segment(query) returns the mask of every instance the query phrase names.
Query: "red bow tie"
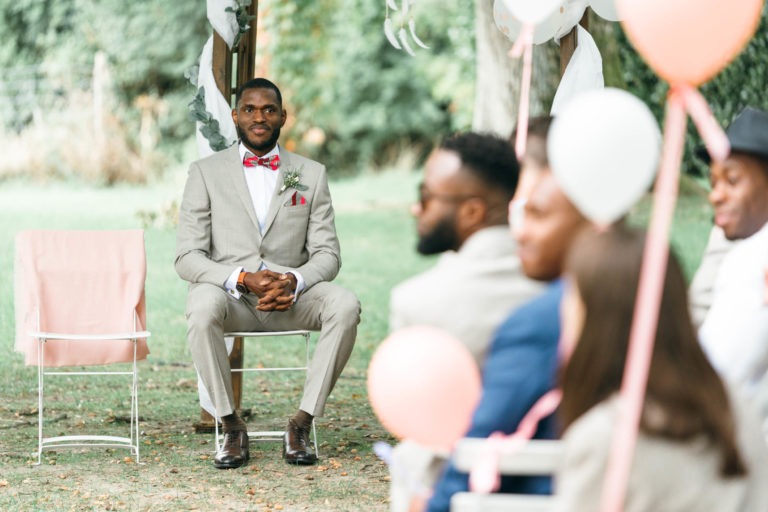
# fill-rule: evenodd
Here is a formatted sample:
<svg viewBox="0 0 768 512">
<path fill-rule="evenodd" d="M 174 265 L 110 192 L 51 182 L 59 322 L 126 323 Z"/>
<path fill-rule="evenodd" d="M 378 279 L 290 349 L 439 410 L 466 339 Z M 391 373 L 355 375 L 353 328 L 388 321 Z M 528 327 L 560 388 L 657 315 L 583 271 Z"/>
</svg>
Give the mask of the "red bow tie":
<svg viewBox="0 0 768 512">
<path fill-rule="evenodd" d="M 271 170 L 276 171 L 278 170 L 280 164 L 280 160 L 279 155 L 273 155 L 272 157 L 266 158 L 255 156 L 248 157 L 244 158 L 243 163 L 244 167 L 254 167 L 258 165 L 270 168 Z"/>
</svg>

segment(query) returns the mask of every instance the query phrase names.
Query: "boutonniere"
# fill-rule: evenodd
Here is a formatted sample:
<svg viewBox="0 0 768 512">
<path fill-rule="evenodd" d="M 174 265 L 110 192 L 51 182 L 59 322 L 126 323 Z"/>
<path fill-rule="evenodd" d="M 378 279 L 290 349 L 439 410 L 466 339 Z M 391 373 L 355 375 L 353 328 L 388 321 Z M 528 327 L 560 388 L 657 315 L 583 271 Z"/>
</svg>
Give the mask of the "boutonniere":
<svg viewBox="0 0 768 512">
<path fill-rule="evenodd" d="M 289 187 L 300 191 L 304 191 L 309 188 L 301 183 L 301 172 L 302 166 L 297 169 L 286 169 L 284 176 L 283 184 L 279 191 L 279 195 L 286 191 Z"/>
</svg>

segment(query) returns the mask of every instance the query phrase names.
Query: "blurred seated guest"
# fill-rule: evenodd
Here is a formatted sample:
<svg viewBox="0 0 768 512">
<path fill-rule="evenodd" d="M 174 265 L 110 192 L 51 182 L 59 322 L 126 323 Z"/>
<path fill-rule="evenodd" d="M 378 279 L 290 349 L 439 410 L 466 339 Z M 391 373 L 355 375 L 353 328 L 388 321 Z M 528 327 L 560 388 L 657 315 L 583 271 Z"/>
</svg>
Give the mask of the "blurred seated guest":
<svg viewBox="0 0 768 512">
<path fill-rule="evenodd" d="M 431 325 L 445 330 L 464 343 L 481 366 L 494 331 L 512 309 L 528 300 L 541 291 L 541 285 L 523 275 L 514 241 L 509 230 L 507 215 L 508 206 L 518 183 L 519 167 L 514 151 L 506 140 L 490 135 L 471 133 L 463 133 L 446 138 L 432 153 L 426 163 L 423 180 L 419 188 L 419 200 L 413 207 L 418 237 L 416 250 L 423 255 L 442 254 L 434 267 L 403 282 L 392 289 L 390 305 L 390 332 L 413 325 Z"/>
<path fill-rule="evenodd" d="M 723 259 L 737 242 L 727 240 L 721 228 L 713 225 L 700 264 L 695 273 L 689 287 L 689 302 L 693 321 L 696 328 L 700 328 L 711 306 L 714 286 L 715 281 Z"/>
<path fill-rule="evenodd" d="M 423 183 L 419 187 L 419 201 L 412 209 L 417 220 L 418 252 L 424 255 L 443 253 L 434 267 L 399 284 L 391 293 L 390 314 L 390 331 L 417 325 L 429 325 L 444 329 L 463 343 L 481 367 L 494 331 L 512 309 L 540 293 L 542 286 L 523 274 L 507 221 L 508 206 L 518 183 L 518 163 L 512 148 L 506 140 L 490 135 L 467 133 L 446 138 L 426 161 Z M 407 440 L 395 447 L 391 475 L 391 508 L 393 512 L 407 510 L 415 485 L 429 489 L 439 475 L 447 456 Z"/>
<path fill-rule="evenodd" d="M 498 431 L 508 434 L 515 432 L 521 420 L 535 403 L 556 384 L 558 342 L 560 335 L 558 312 L 562 291 L 560 277 L 568 248 L 575 235 L 589 223 L 566 197 L 551 171 L 547 168 L 538 173 L 524 207 L 522 222 L 514 231 L 523 270 L 529 277 L 549 284 L 542 294 L 516 309 L 497 330 L 486 360 L 482 376 L 483 391 L 480 402 L 474 412 L 466 437 L 485 438 Z M 429 512 L 449 512 L 451 498 L 455 493 L 468 491 L 468 474 L 460 472 L 451 462 L 438 481 L 426 506 Z M 521 476 L 506 476 L 501 479 L 501 492 L 527 494 L 551 494 L 551 479 L 547 477 Z M 556 434 L 554 418 L 550 415 L 539 424 L 534 439 L 552 439 Z M 413 503 L 413 510 L 423 508 L 423 504 Z"/>
<path fill-rule="evenodd" d="M 723 259 L 714 286 L 711 306 L 699 331 L 700 340 L 713 365 L 723 377 L 744 388 L 753 395 L 768 371 L 768 302 L 766 280 L 768 265 L 768 112 L 747 108 L 738 115 L 726 131 L 732 150 L 724 161 L 711 163 L 710 179 L 712 188 L 708 198 L 714 209 L 715 224 L 722 229 L 727 240 L 741 240 Z"/>
<path fill-rule="evenodd" d="M 681 511 L 768 511 L 768 448 L 760 433 L 758 417 L 736 393 L 731 394 L 708 360 L 698 342 L 688 309 L 685 279 L 676 258 L 671 253 L 663 286 L 658 324 L 638 438 L 623 511 Z M 559 413 L 564 434 L 564 458 L 556 476 L 557 512 L 598 511 L 614 429 L 620 409 L 619 396 L 634 310 L 645 239 L 644 234 L 617 227 L 603 234 L 590 230 L 578 236 L 566 260 L 562 322 L 566 352 L 573 351 L 561 372 L 563 395 Z"/>
</svg>

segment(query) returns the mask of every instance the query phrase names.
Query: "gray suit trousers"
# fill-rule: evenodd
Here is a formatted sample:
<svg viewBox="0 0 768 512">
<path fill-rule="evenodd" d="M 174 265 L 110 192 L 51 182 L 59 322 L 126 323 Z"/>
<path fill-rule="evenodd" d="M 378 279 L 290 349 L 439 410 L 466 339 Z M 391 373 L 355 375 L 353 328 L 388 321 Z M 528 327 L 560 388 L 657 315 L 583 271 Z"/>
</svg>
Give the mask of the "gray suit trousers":
<svg viewBox="0 0 768 512">
<path fill-rule="evenodd" d="M 360 303 L 353 293 L 331 282 L 320 282 L 303 292 L 290 310 L 282 312 L 263 312 L 255 310 L 256 296 L 246 295 L 235 301 L 223 288 L 205 283 L 190 284 L 186 312 L 188 326 L 187 337 L 193 360 L 219 416 L 225 416 L 234 412 L 234 405 L 230 365 L 223 334 L 232 331 L 277 331 L 301 329 L 321 332 L 309 366 L 300 409 L 314 416 L 322 416 L 326 400 L 351 354 L 360 317 Z"/>
</svg>

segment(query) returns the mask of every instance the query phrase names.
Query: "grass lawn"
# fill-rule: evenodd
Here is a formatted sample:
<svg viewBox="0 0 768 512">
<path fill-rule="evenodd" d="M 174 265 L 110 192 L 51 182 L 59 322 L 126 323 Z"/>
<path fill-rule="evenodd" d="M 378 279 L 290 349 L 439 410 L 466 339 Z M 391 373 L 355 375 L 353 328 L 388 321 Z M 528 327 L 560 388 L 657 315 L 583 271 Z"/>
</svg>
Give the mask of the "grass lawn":
<svg viewBox="0 0 768 512">
<path fill-rule="evenodd" d="M 141 227 L 137 211 L 153 210 L 181 195 L 184 176 L 149 188 L 124 187 L 101 189 L 63 185 L 39 186 L 21 183 L 0 184 L 0 395 L 0 510 L 263 510 L 387 511 L 388 472 L 370 451 L 376 439 L 392 440 L 375 418 L 366 400 L 365 375 L 370 356 L 387 333 L 388 292 L 395 283 L 430 266 L 432 260 L 415 255 L 413 222 L 407 211 L 420 177 L 414 173 L 393 172 L 331 183 L 344 264 L 337 282 L 357 292 L 363 306 L 363 317 L 354 353 L 318 424 L 321 460 L 319 466 L 304 468 L 289 467 L 280 460 L 281 443 L 264 443 L 252 446 L 252 462 L 242 470 L 218 471 L 212 467 L 212 435 L 194 433 L 193 425 L 199 420 L 195 374 L 186 344 L 183 312 L 186 286 L 173 271 L 175 231 L 167 226 L 146 228 L 148 328 L 152 331 L 150 357 L 140 365 L 140 404 L 143 464 L 134 464 L 125 450 L 45 451 L 42 467 L 33 466 L 37 432 L 35 367 L 24 367 L 20 354 L 14 353 L 13 286 L 14 233 L 24 229 L 89 229 Z M 128 412 L 124 381 L 91 380 L 88 376 L 49 379 L 47 417 L 59 420 L 47 425 L 46 433 L 85 431 L 93 425 L 117 436 L 128 430 L 122 419 Z M 243 406 L 254 409 L 249 425 L 280 430 L 299 402 L 302 378 L 245 376 Z M 689 276 L 696 266 L 708 232 L 710 214 L 701 196 L 691 195 L 680 200 L 673 234 L 675 248 L 681 253 Z M 275 364 L 272 359 L 292 356 L 246 341 L 247 364 Z M 641 224 L 647 217 L 648 201 L 640 205 L 634 217 Z"/>
</svg>

